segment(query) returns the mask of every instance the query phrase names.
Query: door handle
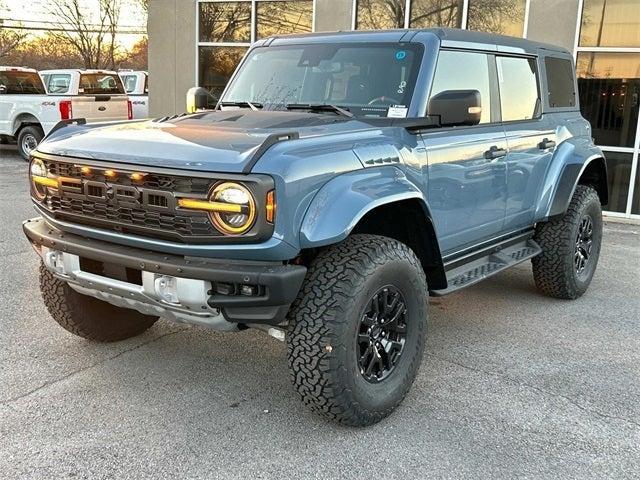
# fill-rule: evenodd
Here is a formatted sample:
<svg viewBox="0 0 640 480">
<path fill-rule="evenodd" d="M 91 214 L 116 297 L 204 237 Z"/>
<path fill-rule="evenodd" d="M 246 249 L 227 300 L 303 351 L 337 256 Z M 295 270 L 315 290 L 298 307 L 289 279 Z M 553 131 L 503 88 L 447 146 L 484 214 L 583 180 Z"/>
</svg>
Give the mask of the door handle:
<svg viewBox="0 0 640 480">
<path fill-rule="evenodd" d="M 507 155 L 507 151 L 506 149 L 498 148 L 498 147 L 494 145 L 489 148 L 489 150 L 485 151 L 484 154 L 484 158 L 489 159 L 495 159 L 506 156 Z"/>
<path fill-rule="evenodd" d="M 538 144 L 538 148 L 543 150 L 546 149 L 552 148 L 556 146 L 556 142 L 547 138 L 545 138 Z"/>
</svg>

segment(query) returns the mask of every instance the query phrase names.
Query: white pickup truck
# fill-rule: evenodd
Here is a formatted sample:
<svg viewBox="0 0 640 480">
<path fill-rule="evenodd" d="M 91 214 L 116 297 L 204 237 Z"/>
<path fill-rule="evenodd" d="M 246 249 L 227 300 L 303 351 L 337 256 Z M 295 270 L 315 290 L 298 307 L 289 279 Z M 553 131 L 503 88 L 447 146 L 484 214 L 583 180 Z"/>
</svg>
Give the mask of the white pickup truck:
<svg viewBox="0 0 640 480">
<path fill-rule="evenodd" d="M 23 158 L 28 159 L 31 152 L 51 129 L 62 120 L 84 119 L 88 122 L 124 120 L 132 118 L 132 107 L 126 95 L 121 81 L 116 72 L 87 70 L 55 70 L 43 72 L 41 77 L 36 70 L 16 67 L 0 67 L 0 136 L 14 137 L 17 141 L 19 153 Z M 41 78 L 46 80 L 47 90 Z"/>
<path fill-rule="evenodd" d="M 133 110 L 133 119 L 141 119 L 148 118 L 148 73 L 144 71 L 120 70 L 119 74 L 124 86 L 126 92 L 129 96 Z"/>
</svg>

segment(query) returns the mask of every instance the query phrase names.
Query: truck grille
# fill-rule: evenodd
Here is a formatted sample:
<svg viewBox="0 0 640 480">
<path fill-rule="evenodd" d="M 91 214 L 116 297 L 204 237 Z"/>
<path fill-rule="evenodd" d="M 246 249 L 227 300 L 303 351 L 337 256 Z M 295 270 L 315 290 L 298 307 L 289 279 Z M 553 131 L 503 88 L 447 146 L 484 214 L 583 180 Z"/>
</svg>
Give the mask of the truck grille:
<svg viewBox="0 0 640 480">
<path fill-rule="evenodd" d="M 50 190 L 46 200 L 40 204 L 54 218 L 118 232 L 174 241 L 194 243 L 224 237 L 211 223 L 206 212 L 181 210 L 176 209 L 175 193 L 205 199 L 214 180 L 208 178 L 188 177 L 163 173 L 143 173 L 143 178 L 137 182 L 131 179 L 131 171 L 124 171 L 113 165 L 116 174 L 110 177 L 104 175 L 111 167 L 89 167 L 91 171 L 83 172 L 81 165 L 56 160 L 43 160 L 50 174 L 61 177 L 61 189 Z"/>
</svg>

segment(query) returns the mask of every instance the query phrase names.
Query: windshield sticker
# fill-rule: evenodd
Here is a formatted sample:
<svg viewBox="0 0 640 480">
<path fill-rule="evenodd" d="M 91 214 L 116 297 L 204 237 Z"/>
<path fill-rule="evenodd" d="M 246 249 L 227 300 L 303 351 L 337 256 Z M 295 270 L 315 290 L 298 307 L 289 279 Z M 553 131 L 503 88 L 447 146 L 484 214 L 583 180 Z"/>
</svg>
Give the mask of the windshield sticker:
<svg viewBox="0 0 640 480">
<path fill-rule="evenodd" d="M 406 106 L 402 105 L 393 105 L 388 108 L 387 117 L 390 118 L 406 118 L 407 116 L 408 109 Z"/>
<path fill-rule="evenodd" d="M 397 93 L 400 94 L 404 94 L 405 89 L 407 85 L 407 82 L 405 81 L 401 81 L 398 86 Z"/>
<path fill-rule="evenodd" d="M 403 60 L 405 59 L 407 54 L 406 51 L 402 50 L 398 51 L 397 51 L 395 55 L 396 60 Z"/>
</svg>

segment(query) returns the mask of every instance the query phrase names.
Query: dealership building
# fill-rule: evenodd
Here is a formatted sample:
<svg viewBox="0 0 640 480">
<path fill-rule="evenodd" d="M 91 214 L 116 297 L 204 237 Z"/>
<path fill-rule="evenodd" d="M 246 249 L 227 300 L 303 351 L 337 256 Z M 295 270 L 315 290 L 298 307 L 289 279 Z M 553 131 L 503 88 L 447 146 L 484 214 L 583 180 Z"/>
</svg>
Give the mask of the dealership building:
<svg viewBox="0 0 640 480">
<path fill-rule="evenodd" d="M 156 0 L 149 4 L 149 68 L 151 81 L 150 106 L 152 117 L 185 111 L 187 90 L 197 84 L 219 95 L 234 69 L 252 42 L 273 35 L 310 32 L 403 28 L 451 27 L 505 34 L 560 45 L 573 52 L 576 62 L 581 110 L 592 125 L 595 141 L 606 152 L 610 190 L 609 216 L 640 219 L 640 126 L 638 120 L 640 105 L 640 0 L 236 0 Z"/>
</svg>

